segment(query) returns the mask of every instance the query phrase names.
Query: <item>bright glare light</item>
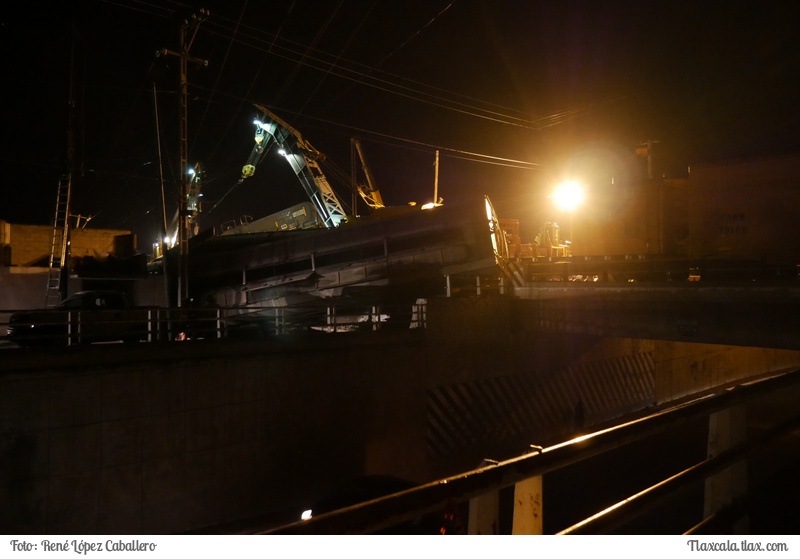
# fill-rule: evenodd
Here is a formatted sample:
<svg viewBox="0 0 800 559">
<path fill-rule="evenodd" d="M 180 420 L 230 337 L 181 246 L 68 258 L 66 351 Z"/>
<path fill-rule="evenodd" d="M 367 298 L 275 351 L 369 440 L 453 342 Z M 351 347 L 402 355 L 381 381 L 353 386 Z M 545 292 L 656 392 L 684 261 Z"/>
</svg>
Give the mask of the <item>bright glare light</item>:
<svg viewBox="0 0 800 559">
<path fill-rule="evenodd" d="M 301 513 L 301 520 L 307 520 L 311 518 L 312 516 L 312 510 L 310 509 L 308 510 L 306 510 Z"/>
<path fill-rule="evenodd" d="M 578 208 L 583 202 L 585 198 L 584 190 L 581 184 L 574 180 L 570 180 L 562 183 L 556 187 L 551 197 L 558 208 L 563 211 L 571 212 Z"/>
<path fill-rule="evenodd" d="M 281 149 L 278 149 L 278 153 L 283 156 L 286 156 L 287 152 L 283 148 L 279 148 Z"/>
</svg>

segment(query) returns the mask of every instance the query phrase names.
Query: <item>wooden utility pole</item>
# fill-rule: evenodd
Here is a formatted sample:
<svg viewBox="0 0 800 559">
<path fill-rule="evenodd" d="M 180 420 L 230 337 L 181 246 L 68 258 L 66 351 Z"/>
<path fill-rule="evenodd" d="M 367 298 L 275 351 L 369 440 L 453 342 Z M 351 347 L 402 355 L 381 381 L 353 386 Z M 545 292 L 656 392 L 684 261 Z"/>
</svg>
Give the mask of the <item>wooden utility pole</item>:
<svg viewBox="0 0 800 559">
<path fill-rule="evenodd" d="M 157 98 L 157 91 L 155 81 L 153 84 L 153 95 L 155 119 L 155 127 L 159 166 L 159 176 L 161 188 L 162 214 L 163 223 L 159 241 L 159 251 L 163 254 L 165 240 L 168 230 L 166 204 L 166 195 L 164 185 L 164 180 L 163 165 L 161 143 L 161 136 L 159 114 Z"/>
<path fill-rule="evenodd" d="M 438 191 L 439 183 L 438 185 L 439 173 L 439 150 L 436 150 L 435 159 L 435 168 L 434 187 L 434 191 L 433 202 L 434 206 L 438 204 Z"/>
<path fill-rule="evenodd" d="M 190 217 L 188 206 L 190 187 L 190 182 L 188 160 L 188 83 L 187 70 L 189 62 L 206 67 L 209 61 L 190 56 L 189 51 L 196 36 L 200 24 L 209 14 L 209 10 L 201 9 L 198 14 L 192 15 L 191 19 L 183 22 L 180 29 L 180 52 L 163 49 L 157 54 L 177 56 L 180 61 L 180 151 L 180 191 L 178 237 L 179 251 L 177 297 L 177 304 L 180 308 L 188 299 L 188 243 L 191 232 Z"/>
</svg>

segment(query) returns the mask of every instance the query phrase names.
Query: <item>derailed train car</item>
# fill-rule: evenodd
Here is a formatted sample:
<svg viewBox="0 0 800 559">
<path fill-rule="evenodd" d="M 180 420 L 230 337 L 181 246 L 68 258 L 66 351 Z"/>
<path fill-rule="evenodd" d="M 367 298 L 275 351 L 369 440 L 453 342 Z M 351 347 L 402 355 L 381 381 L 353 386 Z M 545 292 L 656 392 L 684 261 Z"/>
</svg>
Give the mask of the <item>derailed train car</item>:
<svg viewBox="0 0 800 559">
<path fill-rule="evenodd" d="M 668 280 L 796 279 L 800 262 L 800 239 L 797 214 L 800 209 L 800 156 L 785 156 L 751 160 L 732 161 L 691 167 L 687 177 L 678 179 L 651 179 L 595 187 L 589 194 L 586 205 L 573 215 L 571 257 L 556 263 L 552 258 L 531 259 L 527 271 L 531 279 L 574 277 L 628 281 L 642 279 Z"/>
<path fill-rule="evenodd" d="M 330 229 L 320 228 L 238 233 L 195 237 L 190 244 L 188 262 L 189 290 L 191 298 L 200 305 L 213 300 L 215 305 L 246 310 L 302 308 L 348 302 L 360 302 L 373 305 L 381 303 L 413 303 L 416 298 L 444 294 L 449 280 L 455 282 L 467 276 L 474 286 L 474 277 L 483 273 L 497 274 L 497 263 L 505 248 L 489 198 L 481 198 L 462 203 L 423 210 L 416 208 L 388 208 Z M 168 255 L 168 268 L 177 270 L 176 255 Z"/>
<path fill-rule="evenodd" d="M 693 258 L 714 258 L 744 259 L 777 265 L 786 264 L 797 265 L 800 252 L 800 237 L 798 229 L 798 211 L 800 207 L 800 157 L 786 157 L 752 161 L 740 161 L 692 168 L 680 198 L 670 206 L 672 220 L 685 216 L 686 254 Z"/>
</svg>

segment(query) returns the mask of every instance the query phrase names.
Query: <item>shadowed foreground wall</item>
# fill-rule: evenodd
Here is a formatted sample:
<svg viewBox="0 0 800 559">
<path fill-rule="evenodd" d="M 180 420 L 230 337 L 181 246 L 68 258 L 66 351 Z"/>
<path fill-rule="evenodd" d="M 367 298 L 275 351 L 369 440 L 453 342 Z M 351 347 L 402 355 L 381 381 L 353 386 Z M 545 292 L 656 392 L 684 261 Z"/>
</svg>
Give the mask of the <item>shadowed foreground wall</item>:
<svg viewBox="0 0 800 559">
<path fill-rule="evenodd" d="M 0 358 L 0 527 L 4 533 L 47 534 L 158 534 L 183 532 L 269 513 L 296 512 L 326 488 L 342 480 L 373 473 L 389 474 L 420 482 L 476 467 L 479 460 L 570 434 L 574 430 L 686 394 L 681 385 L 699 391 L 747 374 L 790 366 L 798 361 L 797 352 L 735 348 L 543 333 L 535 331 L 503 298 L 435 302 L 429 307 L 427 330 L 308 337 L 297 340 L 195 342 L 167 345 L 106 345 L 49 351 L 6 350 Z"/>
</svg>

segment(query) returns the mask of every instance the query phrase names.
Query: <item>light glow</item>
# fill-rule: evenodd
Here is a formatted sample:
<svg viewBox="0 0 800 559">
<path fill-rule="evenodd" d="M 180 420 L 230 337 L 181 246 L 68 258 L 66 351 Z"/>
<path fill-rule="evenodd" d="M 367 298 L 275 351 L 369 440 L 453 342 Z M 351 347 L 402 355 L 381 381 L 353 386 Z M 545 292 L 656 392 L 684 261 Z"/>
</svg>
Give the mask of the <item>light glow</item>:
<svg viewBox="0 0 800 559">
<path fill-rule="evenodd" d="M 552 199 L 557 208 L 563 211 L 572 212 L 582 205 L 585 199 L 585 192 L 583 186 L 578 182 L 574 180 L 569 180 L 558 185 L 551 196 Z"/>
</svg>

